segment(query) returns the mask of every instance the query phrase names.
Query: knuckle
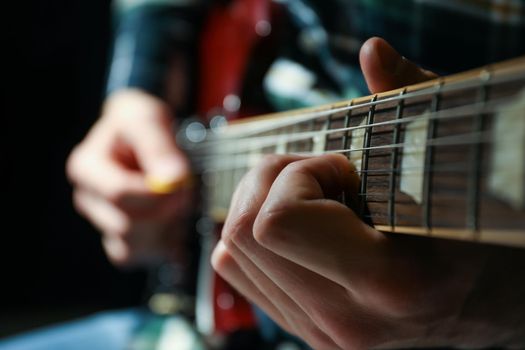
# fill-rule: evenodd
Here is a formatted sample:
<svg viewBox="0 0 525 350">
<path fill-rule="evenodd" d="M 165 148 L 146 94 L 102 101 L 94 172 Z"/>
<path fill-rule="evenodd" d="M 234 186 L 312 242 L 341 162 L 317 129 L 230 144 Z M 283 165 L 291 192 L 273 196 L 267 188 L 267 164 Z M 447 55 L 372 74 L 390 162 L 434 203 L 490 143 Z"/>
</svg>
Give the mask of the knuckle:
<svg viewBox="0 0 525 350">
<path fill-rule="evenodd" d="M 222 230 L 222 238 L 226 246 L 230 246 L 244 235 L 251 234 L 253 226 L 253 215 L 250 213 L 245 211 L 241 211 L 228 218 Z"/>
<path fill-rule="evenodd" d="M 263 170 L 274 171 L 274 172 L 279 171 L 288 165 L 292 160 L 291 156 L 272 154 L 268 154 L 263 156 L 263 157 L 255 169 L 259 170 L 259 171 Z"/>
<path fill-rule="evenodd" d="M 291 210 L 290 206 L 284 202 L 274 202 L 264 206 L 258 214 L 253 226 L 253 235 L 255 240 L 261 245 L 269 248 L 281 241 L 286 239 L 286 223 L 288 220 Z"/>
<path fill-rule="evenodd" d="M 220 250 L 217 246 L 212 253 L 211 262 L 212 266 L 219 274 L 223 274 L 233 262 L 233 259 L 226 248 L 221 248 Z"/>
<path fill-rule="evenodd" d="M 107 229 L 107 234 L 111 235 L 112 236 L 123 238 L 130 238 L 132 234 L 133 230 L 133 224 L 130 219 L 124 216 L 122 216 L 117 220 L 113 223 L 111 227 Z"/>
<path fill-rule="evenodd" d="M 286 176 L 287 175 L 301 173 L 305 172 L 307 169 L 307 165 L 306 167 L 305 162 L 299 162 L 294 162 L 286 165 L 283 170 L 283 174 Z"/>
<path fill-rule="evenodd" d="M 73 193 L 72 198 L 73 206 L 76 211 L 81 214 L 85 216 L 86 216 L 86 205 L 84 204 L 84 200 L 81 192 L 76 190 Z"/>
<path fill-rule="evenodd" d="M 261 160 L 260 165 L 265 166 L 275 166 L 280 164 L 281 163 L 284 156 L 275 154 L 267 154 L 263 156 Z"/>
<path fill-rule="evenodd" d="M 76 147 L 75 147 L 68 157 L 66 161 L 66 175 L 69 180 L 73 182 L 77 181 L 79 177 L 79 169 L 83 161 L 84 157 L 82 150 L 82 144 L 80 144 Z"/>
</svg>

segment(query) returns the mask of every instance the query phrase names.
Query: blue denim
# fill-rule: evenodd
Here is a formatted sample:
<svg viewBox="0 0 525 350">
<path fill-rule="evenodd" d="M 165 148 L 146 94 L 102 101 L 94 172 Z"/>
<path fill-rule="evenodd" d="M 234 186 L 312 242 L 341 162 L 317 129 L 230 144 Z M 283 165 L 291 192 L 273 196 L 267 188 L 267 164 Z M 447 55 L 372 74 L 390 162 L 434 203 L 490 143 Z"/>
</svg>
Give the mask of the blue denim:
<svg viewBox="0 0 525 350">
<path fill-rule="evenodd" d="M 68 322 L 24 333 L 0 340 L 0 350 L 122 350 L 126 349 L 136 331 L 143 323 L 145 318 L 147 318 L 147 312 L 139 309 L 128 309 L 124 310 L 112 311 L 98 313 L 83 319 Z"/>
</svg>

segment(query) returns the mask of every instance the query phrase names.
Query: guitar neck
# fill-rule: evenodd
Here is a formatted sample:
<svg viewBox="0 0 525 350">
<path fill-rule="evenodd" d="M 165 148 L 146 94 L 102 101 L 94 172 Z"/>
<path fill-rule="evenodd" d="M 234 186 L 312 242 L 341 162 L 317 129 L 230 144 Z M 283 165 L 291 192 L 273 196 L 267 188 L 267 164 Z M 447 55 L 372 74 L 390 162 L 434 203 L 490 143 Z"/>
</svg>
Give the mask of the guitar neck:
<svg viewBox="0 0 525 350">
<path fill-rule="evenodd" d="M 354 164 L 360 180 L 359 193 L 352 194 L 358 203 L 352 207 L 363 219 L 381 231 L 525 246 L 525 57 L 515 60 L 393 91 L 325 106 L 251 118 L 209 131 L 203 142 L 184 143 L 201 172 L 209 194 L 209 211 L 217 221 L 224 220 L 233 190 L 245 172 L 265 154 L 281 154 L 290 153 L 310 156 L 331 153 L 342 153 Z"/>
</svg>

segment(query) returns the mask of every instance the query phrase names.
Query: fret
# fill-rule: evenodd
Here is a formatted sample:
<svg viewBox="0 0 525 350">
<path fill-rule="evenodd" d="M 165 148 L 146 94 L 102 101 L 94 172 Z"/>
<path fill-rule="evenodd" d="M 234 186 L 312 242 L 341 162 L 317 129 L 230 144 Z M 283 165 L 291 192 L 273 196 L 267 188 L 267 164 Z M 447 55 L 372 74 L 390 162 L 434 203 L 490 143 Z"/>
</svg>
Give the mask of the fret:
<svg viewBox="0 0 525 350">
<path fill-rule="evenodd" d="M 334 116 L 334 115 L 335 114 L 331 113 L 327 115 L 326 120 L 323 124 L 322 129 L 321 127 L 320 131 L 327 131 L 324 136 L 325 137 L 314 137 L 314 152 L 317 154 L 322 154 L 328 151 L 327 147 L 329 143 L 330 134 L 328 131 L 331 129 Z"/>
<path fill-rule="evenodd" d="M 467 193 L 466 227 L 474 231 L 477 236 L 479 232 L 480 182 L 482 161 L 482 143 L 476 143 L 471 147 L 470 156 L 470 166 L 469 179 Z M 492 77 L 492 72 L 489 70 L 483 70 L 480 76 L 481 84 L 478 93 L 477 101 L 482 103 L 482 108 L 486 105 L 488 98 L 490 81 Z M 472 128 L 475 133 L 484 131 L 486 115 L 483 113 L 473 115 L 473 123 Z"/>
<path fill-rule="evenodd" d="M 433 177 L 432 168 L 434 161 L 434 146 L 428 145 L 426 147 L 424 167 L 423 188 L 423 225 L 429 232 L 432 227 L 431 215 L 432 205 L 431 207 L 432 197 L 432 185 Z M 441 99 L 441 93 L 443 85 L 442 80 L 439 80 L 436 86 L 436 91 L 432 99 L 431 104 L 430 113 L 438 112 Z M 437 129 L 437 119 L 429 120 L 427 136 L 427 141 L 435 138 Z"/>
<path fill-rule="evenodd" d="M 308 121 L 306 129 L 308 131 L 315 131 L 315 126 L 317 119 L 312 119 Z M 313 137 L 310 139 L 310 143 L 309 145 L 310 149 L 307 151 L 313 152 L 315 147 L 315 140 Z"/>
<path fill-rule="evenodd" d="M 397 172 L 396 170 L 398 162 L 399 152 L 397 147 L 393 147 L 391 154 L 391 164 L 390 168 L 392 169 L 389 180 L 389 188 L 388 211 L 388 220 L 390 225 L 394 230 L 395 224 L 395 200 L 396 200 L 395 196 L 396 188 Z M 393 135 L 392 144 L 400 144 L 400 123 L 396 123 L 393 130 Z M 404 105 L 405 99 L 400 99 L 397 106 L 395 119 L 397 120 L 401 119 L 403 115 Z M 406 95 L 406 89 L 404 89 L 400 92 L 400 96 Z"/>
<path fill-rule="evenodd" d="M 330 130 L 331 128 L 334 115 L 333 114 L 329 114 L 327 117 L 327 120 L 325 126 L 326 130 Z M 330 135 L 328 132 L 325 136 L 325 144 L 327 144 L 328 140 L 330 136 Z M 326 152 L 326 147 L 325 150 Z"/>
<path fill-rule="evenodd" d="M 293 141 L 287 142 L 287 153 L 291 153 L 300 151 L 299 147 L 301 140 L 297 140 Z M 291 130 L 290 131 L 291 135 L 293 135 L 301 131 L 298 124 L 295 124 L 290 127 Z"/>
<path fill-rule="evenodd" d="M 324 154 L 326 150 L 327 140 L 330 134 L 326 133 L 325 132 L 324 136 L 319 136 L 324 134 L 322 133 L 330 129 L 329 128 L 333 114 L 328 114 L 325 121 L 324 121 L 322 126 L 319 131 L 320 131 L 319 135 L 313 137 L 312 140 L 313 140 L 312 153 L 315 155 L 319 155 Z M 317 131 L 315 128 L 314 126 L 314 130 Z"/>
<path fill-rule="evenodd" d="M 287 152 L 288 143 L 286 139 L 283 139 L 276 142 L 275 147 L 275 154 L 286 154 Z M 285 127 L 274 130 L 271 134 L 269 134 L 274 136 L 279 135 L 286 134 L 286 127 Z"/>
<path fill-rule="evenodd" d="M 367 176 L 368 178 L 367 172 L 368 168 L 370 147 L 371 145 L 372 131 L 373 127 L 365 127 L 365 132 L 363 140 L 363 150 L 361 167 L 361 171 L 360 193 L 367 193 Z M 371 125 L 374 121 L 376 105 L 372 104 L 367 115 L 366 120 L 366 125 Z M 364 197 L 360 197 L 360 215 L 363 216 L 365 212 L 366 202 L 366 196 L 362 196 Z M 371 102 L 375 102 L 377 99 L 377 95 L 374 95 L 371 100 Z"/>
<path fill-rule="evenodd" d="M 351 107 L 353 106 L 353 99 L 348 105 L 349 109 L 344 118 L 344 128 L 349 128 L 350 126 L 350 121 L 352 117 L 352 111 Z M 344 132 L 342 139 L 342 149 L 348 149 L 349 145 L 350 138 L 349 137 L 349 132 L 348 130 Z"/>
<path fill-rule="evenodd" d="M 352 111 L 351 107 L 353 106 L 353 100 L 348 104 L 349 110 L 345 114 L 343 127 L 345 128 L 349 128 L 352 115 Z M 347 150 L 349 146 L 349 142 L 350 140 L 349 136 L 349 132 L 350 131 L 346 130 L 343 135 L 342 138 L 342 149 Z M 348 207 L 350 207 L 349 197 L 349 193 L 348 195 L 343 189 L 343 191 L 341 195 L 341 202 L 347 206 Z M 349 160 L 350 156 L 350 153 L 346 153 L 346 156 Z"/>
</svg>

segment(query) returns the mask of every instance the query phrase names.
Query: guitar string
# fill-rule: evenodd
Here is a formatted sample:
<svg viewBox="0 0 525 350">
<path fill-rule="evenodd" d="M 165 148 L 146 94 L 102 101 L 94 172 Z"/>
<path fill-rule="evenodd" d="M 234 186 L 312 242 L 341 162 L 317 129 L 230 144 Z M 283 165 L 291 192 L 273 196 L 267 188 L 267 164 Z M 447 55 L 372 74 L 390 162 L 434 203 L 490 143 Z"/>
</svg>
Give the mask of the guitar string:
<svg viewBox="0 0 525 350">
<path fill-rule="evenodd" d="M 494 100 L 489 103 L 476 102 L 469 105 L 449 108 L 433 112 L 428 112 L 423 114 L 407 117 L 397 120 L 392 120 L 364 125 L 353 126 L 349 127 L 325 130 L 309 131 L 297 133 L 260 136 L 252 137 L 248 139 L 242 137 L 231 140 L 227 138 L 210 141 L 204 141 L 201 146 L 197 145 L 194 149 L 198 150 L 201 148 L 216 148 L 218 144 L 227 144 L 229 141 L 234 144 L 237 150 L 241 141 L 251 144 L 264 141 L 269 142 L 269 146 L 273 144 L 273 140 L 289 142 L 305 140 L 321 136 L 328 136 L 335 133 L 344 132 L 349 132 L 360 129 L 365 129 L 371 127 L 386 126 L 401 123 L 406 123 L 426 117 L 430 120 L 433 119 L 444 119 L 457 116 L 461 117 L 464 114 L 471 115 L 473 108 L 486 108 L 488 113 L 488 108 L 495 108 L 499 104 L 507 103 L 509 99 L 505 98 L 506 99 Z M 353 118 L 363 117 L 369 112 L 364 112 L 359 115 L 352 115 Z M 381 112 L 375 112 L 379 114 Z"/>
<path fill-rule="evenodd" d="M 394 173 L 409 175 L 418 175 L 430 172 L 464 173 L 469 171 L 471 169 L 463 162 L 460 163 L 454 162 L 443 163 L 445 162 L 435 165 L 428 169 L 422 166 L 405 166 L 401 168 L 385 168 L 362 170 L 353 170 L 351 172 L 359 175 L 364 174 L 368 174 L 368 176 L 385 176 Z M 204 171 L 205 176 L 211 173 L 218 172 L 234 171 L 243 169 L 244 170 L 248 169 L 251 164 L 245 164 L 223 168 L 216 168 L 212 167 Z"/>
<path fill-rule="evenodd" d="M 407 99 L 426 96 L 431 94 L 453 92 L 481 86 L 487 86 L 515 82 L 525 78 L 525 71 L 514 74 L 504 74 L 500 76 L 492 77 L 492 75 L 483 71 L 478 77 L 459 82 L 449 82 L 439 88 L 439 84 L 404 94 L 396 94 L 392 96 L 373 101 L 370 95 L 370 101 L 359 104 L 353 104 L 349 100 L 347 106 L 318 111 L 308 112 L 301 114 L 301 110 L 276 113 L 276 117 L 280 114 L 290 116 L 277 121 L 271 119 L 230 125 L 220 128 L 216 132 L 209 132 L 207 136 L 211 142 L 214 138 L 220 137 L 222 140 L 229 139 L 236 139 L 240 136 L 235 133 L 242 133 L 243 129 L 256 127 L 259 124 L 272 124 L 265 127 L 261 127 L 256 130 L 250 130 L 240 137 L 245 137 L 255 134 L 269 131 L 329 116 L 338 113 L 380 105 Z M 221 130 L 225 130 L 228 134 L 221 134 Z M 489 80 L 484 79 L 488 74 Z"/>
<path fill-rule="evenodd" d="M 487 144 L 494 141 L 487 137 L 486 133 L 484 138 L 480 133 L 477 134 L 481 136 L 469 140 L 463 135 L 459 135 L 452 137 L 430 139 L 429 142 L 417 144 L 408 144 L 410 146 L 414 146 L 420 149 L 409 152 L 404 152 L 403 155 L 418 154 L 422 154 L 427 146 L 451 146 L 464 145 L 466 146 L 478 144 Z M 204 169 L 205 172 L 218 172 L 242 169 L 256 165 L 262 158 L 263 154 L 259 154 L 257 158 L 252 155 L 239 154 L 231 159 L 221 159 L 206 166 L 196 169 Z M 306 158 L 325 154 L 344 153 L 361 152 L 368 150 L 375 150 L 379 149 L 390 150 L 403 147 L 407 144 L 399 143 L 400 144 L 379 146 L 365 147 L 358 149 L 324 151 L 321 153 L 311 153 L 307 154 L 303 153 L 286 153 L 289 155 L 294 155 L 301 156 Z M 390 156 L 390 153 L 370 155 L 371 157 L 384 156 Z M 365 173 L 367 170 L 361 171 L 356 170 L 357 173 Z M 392 172 L 396 169 L 388 169 Z M 420 170 L 425 167 L 419 167 Z"/>
<path fill-rule="evenodd" d="M 353 170 L 349 175 L 354 174 L 359 175 L 364 174 L 368 174 L 368 176 L 388 176 L 392 173 L 398 173 L 404 176 L 414 176 L 432 172 L 433 173 L 440 173 L 457 176 L 459 174 L 469 174 L 469 168 L 463 163 L 457 163 L 449 162 L 451 163 L 435 165 L 428 169 L 420 166 L 416 166 L 397 168 L 389 169 L 391 168 L 362 170 Z M 215 179 L 209 176 L 214 172 L 212 171 L 204 173 L 203 181 L 208 186 L 213 186 Z M 386 194 L 382 193 L 358 193 L 357 196 L 367 197 L 372 196 L 377 197 L 381 195 L 385 196 L 387 200 L 392 197 L 390 193 Z M 247 172 L 248 168 L 239 168 L 236 170 L 243 170 L 243 172 L 237 174 L 239 178 Z M 238 181 L 233 181 L 231 185 L 235 187 Z M 214 178 L 218 180 L 218 177 Z"/>
<path fill-rule="evenodd" d="M 360 152 L 374 150 L 391 150 L 397 148 L 402 148 L 406 146 L 417 148 L 416 152 L 420 152 L 430 146 L 454 146 L 478 144 L 485 144 L 494 143 L 492 131 L 486 131 L 484 132 L 472 132 L 464 134 L 459 134 L 448 136 L 438 137 L 421 142 L 414 143 L 408 142 L 404 142 L 400 143 L 357 148 L 352 148 L 333 150 L 324 150 L 320 152 L 287 152 L 286 154 L 308 157 L 313 156 L 317 156 L 325 154 L 350 154 L 356 152 Z M 229 154 L 222 154 L 218 153 L 203 157 L 192 157 L 192 163 L 198 169 L 213 168 L 219 165 L 223 168 L 227 168 L 231 166 L 230 164 L 236 164 L 240 162 L 243 166 L 258 160 L 262 154 L 245 153 Z"/>
<path fill-rule="evenodd" d="M 514 98 L 506 98 L 491 101 L 487 103 L 479 102 L 474 103 L 464 106 L 448 108 L 434 112 L 430 112 L 408 117 L 363 125 L 326 130 L 311 131 L 296 133 L 253 137 L 250 139 L 243 138 L 233 141 L 227 139 L 223 141 L 218 140 L 212 143 L 203 145 L 202 147 L 188 148 L 188 151 L 197 156 L 199 151 L 207 152 L 206 156 L 210 156 L 220 154 L 226 154 L 230 155 L 234 153 L 259 150 L 268 147 L 294 142 L 307 141 L 316 138 L 326 138 L 334 134 L 343 134 L 350 133 L 356 130 L 371 128 L 375 127 L 392 126 L 399 124 L 405 124 L 421 120 L 433 120 L 456 119 L 475 117 L 481 114 L 495 113 L 501 106 L 509 103 Z M 516 108 L 506 107 L 505 111 L 512 111 Z M 208 152 L 211 148 L 212 152 Z"/>
</svg>

